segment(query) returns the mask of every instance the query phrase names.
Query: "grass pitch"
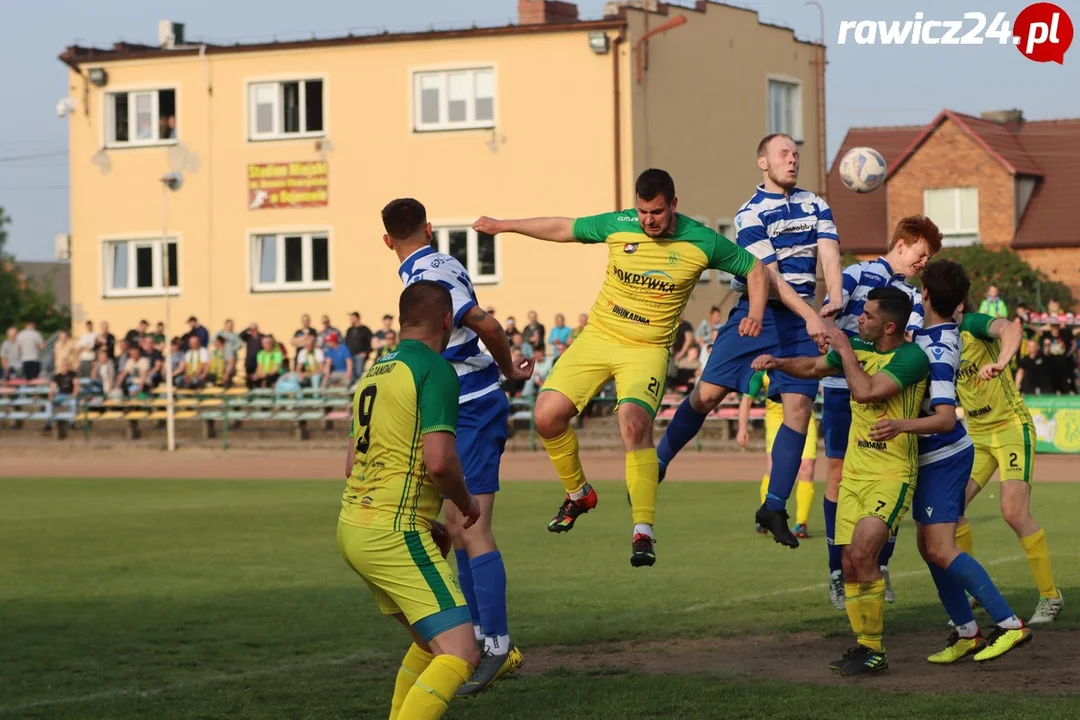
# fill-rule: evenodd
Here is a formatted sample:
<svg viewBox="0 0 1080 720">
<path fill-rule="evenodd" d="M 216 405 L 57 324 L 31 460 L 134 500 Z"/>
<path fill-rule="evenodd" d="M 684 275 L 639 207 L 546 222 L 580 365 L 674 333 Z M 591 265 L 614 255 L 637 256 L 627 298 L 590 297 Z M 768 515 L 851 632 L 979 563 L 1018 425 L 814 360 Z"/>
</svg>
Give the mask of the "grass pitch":
<svg viewBox="0 0 1080 720">
<path fill-rule="evenodd" d="M 601 503 L 568 534 L 554 537 L 544 529 L 561 499 L 557 483 L 507 482 L 497 502 L 496 534 L 508 566 L 511 635 L 525 652 L 525 668 L 476 700 L 452 703 L 448 718 L 633 718 L 995 717 L 1075 717 L 1080 700 L 1066 680 L 1047 689 L 1042 677 L 1080 655 L 1079 611 L 1069 606 L 1054 628 L 1037 632 L 1033 643 L 989 667 L 930 667 L 923 659 L 947 637 L 944 614 L 914 545 L 913 524 L 905 520 L 892 568 L 898 601 L 886 609 L 886 644 L 893 664 L 886 677 L 842 683 L 824 668 L 851 643 L 846 617 L 827 603 L 819 485 L 809 540 L 794 552 L 752 534 L 757 483 L 667 483 L 661 487 L 656 567 L 631 568 L 629 511 L 621 483 L 596 483 Z M 409 641 L 400 627 L 380 615 L 361 581 L 346 568 L 335 547 L 335 529 L 341 481 L 0 480 L 0 718 L 381 718 L 387 715 L 395 668 Z M 986 491 L 972 506 L 976 552 L 1018 612 L 1029 617 L 1037 599 L 1021 547 Z M 1057 577 L 1070 603 L 1080 602 L 1075 567 L 1080 545 L 1069 532 L 1078 490 L 1069 484 L 1037 485 L 1032 509 L 1047 531 Z"/>
</svg>

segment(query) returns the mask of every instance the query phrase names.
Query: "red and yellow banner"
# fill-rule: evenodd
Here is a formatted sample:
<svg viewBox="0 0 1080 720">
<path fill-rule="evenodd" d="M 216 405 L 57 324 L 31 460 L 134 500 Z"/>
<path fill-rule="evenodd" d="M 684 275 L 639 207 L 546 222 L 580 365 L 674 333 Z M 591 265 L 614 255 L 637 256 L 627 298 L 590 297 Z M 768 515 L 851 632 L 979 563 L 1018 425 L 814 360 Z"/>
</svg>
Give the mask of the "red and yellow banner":
<svg viewBox="0 0 1080 720">
<path fill-rule="evenodd" d="M 296 207 L 319 207 L 328 205 L 328 163 L 324 161 L 294 162 L 259 164 L 248 164 L 249 202 L 249 210 Z"/>
</svg>

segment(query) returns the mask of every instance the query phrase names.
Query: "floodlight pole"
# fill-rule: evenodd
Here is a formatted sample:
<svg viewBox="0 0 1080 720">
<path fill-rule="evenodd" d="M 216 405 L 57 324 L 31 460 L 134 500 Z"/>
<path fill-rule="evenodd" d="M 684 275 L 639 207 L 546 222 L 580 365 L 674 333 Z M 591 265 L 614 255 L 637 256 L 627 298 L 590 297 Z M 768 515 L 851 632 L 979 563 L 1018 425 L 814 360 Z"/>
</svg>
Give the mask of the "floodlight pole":
<svg viewBox="0 0 1080 720">
<path fill-rule="evenodd" d="M 162 185 L 162 238 L 161 243 L 164 297 L 165 301 L 165 320 L 166 340 L 169 350 L 165 361 L 167 404 L 167 448 L 169 452 L 175 451 L 175 422 L 174 381 L 172 368 L 170 300 L 171 294 L 171 269 L 169 260 L 167 224 L 167 197 L 169 192 L 178 190 L 183 185 L 183 175 L 178 172 L 170 172 L 160 178 Z"/>
<path fill-rule="evenodd" d="M 167 413 L 167 450 L 172 453 L 175 449 L 174 381 L 172 366 L 170 303 L 171 285 L 170 287 L 171 271 L 169 263 L 169 258 L 167 234 L 167 198 L 170 187 L 170 181 L 167 175 L 161 179 L 162 189 L 161 215 L 162 219 L 162 240 L 161 244 L 163 275 L 164 303 L 165 343 L 166 351 L 164 360 L 166 379 Z"/>
</svg>

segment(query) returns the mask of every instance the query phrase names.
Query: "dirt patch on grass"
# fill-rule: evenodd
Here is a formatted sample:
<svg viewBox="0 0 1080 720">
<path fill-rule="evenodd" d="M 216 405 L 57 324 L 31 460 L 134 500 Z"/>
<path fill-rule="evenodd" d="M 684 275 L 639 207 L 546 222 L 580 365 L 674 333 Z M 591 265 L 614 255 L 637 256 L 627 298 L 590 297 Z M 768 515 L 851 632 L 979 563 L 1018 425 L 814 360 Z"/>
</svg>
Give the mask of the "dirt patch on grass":
<svg viewBox="0 0 1080 720">
<path fill-rule="evenodd" d="M 1080 631 L 1068 630 L 1035 631 L 1034 640 L 993 662 L 976 663 L 968 658 L 946 666 L 932 665 L 924 658 L 942 648 L 948 633 L 940 631 L 886 636 L 890 668 L 880 675 L 857 679 L 840 677 L 827 669 L 830 662 L 840 657 L 851 642 L 849 637 L 825 637 L 817 633 L 799 633 L 780 638 L 772 636 L 723 637 L 673 640 L 637 644 L 623 643 L 570 647 L 552 646 L 525 650 L 525 663 L 519 673 L 524 676 L 536 676 L 562 669 L 580 673 L 605 674 L 626 672 L 661 675 L 684 674 L 727 674 L 770 680 L 840 686 L 857 682 L 881 691 L 926 693 L 971 692 L 999 692 L 1062 695 L 1080 694 L 1075 671 L 1080 657 Z"/>
</svg>

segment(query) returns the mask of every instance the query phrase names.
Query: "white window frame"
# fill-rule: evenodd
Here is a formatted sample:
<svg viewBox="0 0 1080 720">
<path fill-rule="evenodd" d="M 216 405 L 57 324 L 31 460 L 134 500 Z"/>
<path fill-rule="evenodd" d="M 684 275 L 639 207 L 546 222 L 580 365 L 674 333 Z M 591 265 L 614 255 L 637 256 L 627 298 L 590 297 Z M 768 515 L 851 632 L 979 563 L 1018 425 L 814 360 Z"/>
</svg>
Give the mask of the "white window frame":
<svg viewBox="0 0 1080 720">
<path fill-rule="evenodd" d="M 333 289 L 333 245 L 332 232 L 328 229 L 313 229 L 294 230 L 274 228 L 270 229 L 248 231 L 249 275 L 249 292 L 254 293 L 312 291 L 327 291 Z M 288 282 L 284 280 L 285 272 L 285 237 L 301 236 L 301 261 L 303 278 L 299 281 Z M 262 236 L 275 236 L 276 270 L 276 278 L 274 282 L 265 283 L 260 281 L 261 240 Z M 313 264 L 312 244 L 312 237 L 325 237 L 327 241 L 328 267 L 328 280 L 312 281 Z"/>
<path fill-rule="evenodd" d="M 953 196 L 954 218 L 963 219 L 960 190 L 975 190 L 975 208 L 976 226 L 969 228 L 961 228 L 955 227 L 949 228 L 938 226 L 943 236 L 942 247 L 963 247 L 981 243 L 978 224 L 980 195 L 977 187 L 964 186 L 966 187 L 934 188 L 923 189 L 924 214 L 929 215 L 929 200 L 932 192 L 951 192 Z M 930 218 L 936 222 L 935 218 Z"/>
<path fill-rule="evenodd" d="M 413 101 L 412 126 L 413 132 L 428 132 L 479 129 L 490 129 L 496 127 L 498 115 L 498 76 L 496 67 L 492 64 L 477 64 L 457 67 L 443 67 L 428 69 L 413 69 L 410 73 Z M 466 120 L 454 122 L 448 120 L 449 76 L 458 73 L 467 73 L 471 81 L 472 94 L 466 98 Z M 477 120 L 475 116 L 476 108 L 476 74 L 487 71 L 491 74 L 492 96 L 492 116 L 490 120 Z M 436 77 L 439 81 L 439 121 L 425 123 L 422 119 L 422 80 L 429 77 Z"/>
<path fill-rule="evenodd" d="M 766 80 L 766 107 L 767 133 L 784 132 L 784 130 L 775 128 L 772 115 L 771 88 L 774 82 L 794 87 L 792 111 L 792 128 L 787 133 L 798 143 L 802 143 L 804 139 L 803 94 L 803 84 L 801 80 L 795 77 L 769 74 Z"/>
<path fill-rule="evenodd" d="M 110 237 L 101 239 L 101 250 L 99 255 L 101 259 L 102 297 L 107 298 L 145 297 L 164 296 L 166 292 L 164 285 L 164 269 L 165 263 L 162 251 L 163 239 L 159 237 L 149 237 L 145 235 L 136 236 Z M 128 288 L 113 288 L 113 268 L 111 247 L 122 244 L 128 246 Z M 136 288 L 137 264 L 135 250 L 141 247 L 150 247 L 152 251 L 152 286 L 147 288 Z M 163 243 L 174 244 L 177 249 L 177 266 L 175 270 L 179 280 L 183 278 L 182 266 L 181 239 L 177 236 L 166 236 Z M 181 294 L 182 282 L 168 289 L 169 296 L 177 296 Z"/>
<path fill-rule="evenodd" d="M 492 236 L 494 241 L 495 256 L 494 260 L 495 270 L 493 274 L 483 274 L 479 273 L 478 240 L 479 234 L 465 222 L 444 222 L 433 225 L 433 239 L 439 252 L 449 255 L 449 232 L 454 231 L 466 231 L 466 250 L 467 256 L 466 269 L 474 285 L 485 285 L 496 284 L 501 281 L 501 253 L 499 235 Z"/>
<path fill-rule="evenodd" d="M 180 109 L 180 92 L 178 87 L 170 85 L 157 85 L 153 86 L 121 87 L 103 92 L 102 115 L 102 146 L 111 149 L 138 147 L 169 146 L 177 144 L 181 136 Z M 135 138 L 136 130 L 137 106 L 136 95 L 152 94 L 151 111 L 151 127 L 155 136 L 160 132 L 160 91 L 172 91 L 174 95 L 174 107 L 176 122 L 175 138 L 140 140 Z M 115 106 L 114 96 L 120 94 L 128 95 L 128 119 L 129 141 L 116 141 Z"/>
<path fill-rule="evenodd" d="M 327 137 L 329 124 L 328 101 L 328 81 L 325 76 L 315 73 L 246 80 L 247 142 L 258 142 Z M 300 83 L 302 100 L 299 107 L 300 117 L 300 126 L 305 129 L 298 132 L 284 132 L 283 127 L 284 83 Z M 323 126 L 321 130 L 313 131 L 306 130 L 307 123 L 306 112 L 306 85 L 307 81 L 320 81 L 322 85 Z M 275 93 L 275 100 L 273 114 L 273 129 L 269 132 L 257 132 L 257 116 L 255 99 L 258 88 L 273 86 Z"/>
</svg>

